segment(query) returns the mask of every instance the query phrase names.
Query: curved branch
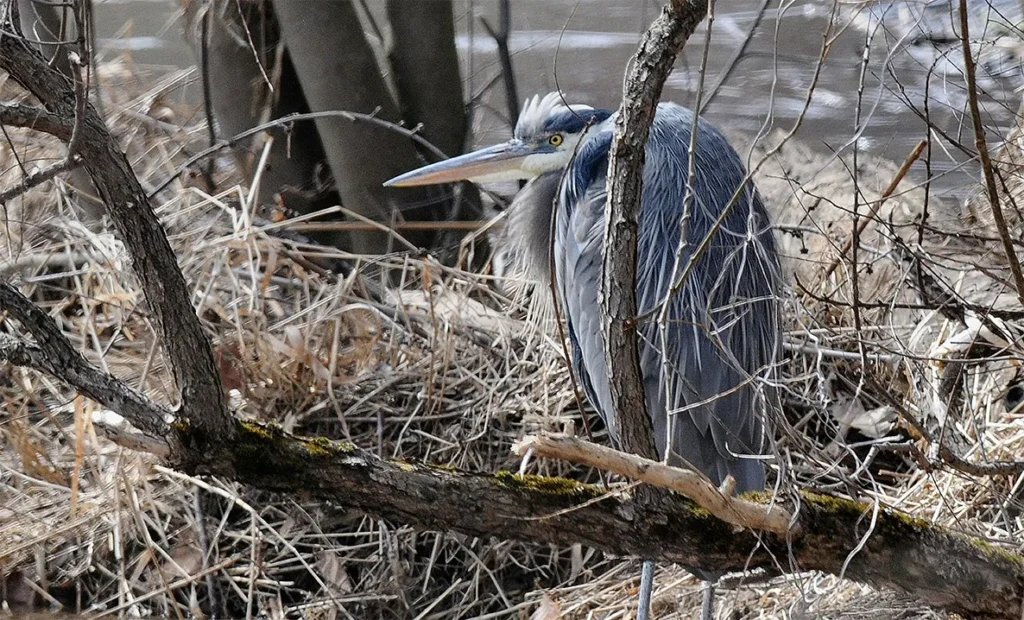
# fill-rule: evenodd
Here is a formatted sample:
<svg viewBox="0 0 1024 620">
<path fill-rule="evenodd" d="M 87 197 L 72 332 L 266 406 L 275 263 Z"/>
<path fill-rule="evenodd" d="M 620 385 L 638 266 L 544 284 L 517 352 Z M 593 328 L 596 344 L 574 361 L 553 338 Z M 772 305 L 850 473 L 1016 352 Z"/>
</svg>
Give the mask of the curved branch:
<svg viewBox="0 0 1024 620">
<path fill-rule="evenodd" d="M 70 140 L 74 124 L 65 118 L 36 107 L 22 104 L 2 104 L 0 108 L 0 124 L 5 125 L 30 129 L 43 132 L 54 136 L 66 142 Z"/>
<path fill-rule="evenodd" d="M 202 448 L 215 440 L 229 440 L 234 428 L 224 400 L 220 379 L 209 342 L 191 304 L 191 295 L 163 229 L 127 159 L 94 107 L 88 103 L 80 108 L 73 82 L 51 66 L 24 41 L 14 36 L 1 36 L 0 41 L 0 67 L 36 97 L 52 114 L 65 119 L 75 119 L 75 128 L 70 134 L 79 135 L 77 151 L 130 255 L 133 270 L 140 280 L 153 316 L 156 330 L 166 351 L 181 395 L 180 416 L 201 432 L 194 435 L 200 449 L 190 452 L 191 457 L 208 458 L 213 454 Z"/>
<path fill-rule="evenodd" d="M 30 367 L 64 380 L 86 396 L 119 411 L 132 420 L 133 424 L 150 436 L 164 441 L 171 436 L 167 420 L 171 413 L 139 394 L 119 380 L 93 367 L 70 343 L 50 316 L 25 297 L 9 283 L 0 278 L 0 308 L 18 321 L 36 339 L 36 345 L 31 345 L 6 336 L 0 337 L 0 359 L 16 365 Z"/>
<path fill-rule="evenodd" d="M 652 423 L 646 408 L 639 362 L 639 350 L 635 327 L 637 312 L 635 292 L 637 243 L 645 147 L 665 79 L 672 68 L 678 53 L 708 11 L 707 0 L 672 0 L 645 33 L 625 82 L 623 102 L 616 117 L 614 138 L 609 156 L 605 238 L 600 301 L 602 313 L 602 333 L 605 340 L 606 362 L 613 408 L 618 417 L 619 435 L 623 451 L 654 459 L 658 458 L 653 435 Z"/>
<path fill-rule="evenodd" d="M 537 456 L 565 460 L 611 472 L 658 487 L 671 489 L 693 500 L 718 519 L 740 527 L 771 533 L 784 537 L 798 538 L 801 533 L 790 512 L 776 502 L 766 506 L 743 497 L 734 497 L 730 491 L 716 488 L 704 475 L 691 470 L 674 467 L 592 443 L 567 435 L 551 435 L 528 436 L 513 445 L 512 451 L 521 457 L 530 452 Z"/>
</svg>

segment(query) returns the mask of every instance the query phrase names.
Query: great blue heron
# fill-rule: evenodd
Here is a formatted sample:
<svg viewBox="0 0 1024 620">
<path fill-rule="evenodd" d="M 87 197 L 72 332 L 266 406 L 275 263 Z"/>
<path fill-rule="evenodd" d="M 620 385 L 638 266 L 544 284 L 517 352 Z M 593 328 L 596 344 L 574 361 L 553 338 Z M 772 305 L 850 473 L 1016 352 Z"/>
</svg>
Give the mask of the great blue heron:
<svg viewBox="0 0 1024 620">
<path fill-rule="evenodd" d="M 692 111 L 669 102 L 659 105 L 647 143 L 637 259 L 636 301 L 643 320 L 639 323 L 640 357 L 647 407 L 653 419 L 656 444 L 669 463 L 702 471 L 715 485 L 732 475 L 738 492 L 762 489 L 765 483 L 763 413 L 775 397 L 770 381 L 757 380 L 772 371 L 779 344 L 779 264 L 768 216 L 740 158 L 720 132 L 702 119 L 697 120 L 695 175 L 688 192 L 689 154 L 694 118 Z M 478 182 L 529 180 L 510 208 L 509 236 L 522 240 L 526 263 L 536 277 L 548 279 L 549 249 L 553 247 L 557 290 L 572 347 L 572 365 L 589 400 L 605 422 L 613 441 L 617 442 L 617 424 L 611 403 L 598 296 L 601 279 L 608 156 L 613 135 L 614 112 L 567 104 L 559 93 L 528 99 L 510 141 L 419 169 L 387 181 L 389 186 L 408 186 L 470 180 Z M 702 613 L 710 615 L 711 588 L 706 586 Z M 550 238 L 552 209 L 556 218 L 554 244 Z M 645 580 L 649 592 L 651 564 L 645 564 Z M 681 231 L 686 228 L 686 243 L 680 246 Z"/>
</svg>

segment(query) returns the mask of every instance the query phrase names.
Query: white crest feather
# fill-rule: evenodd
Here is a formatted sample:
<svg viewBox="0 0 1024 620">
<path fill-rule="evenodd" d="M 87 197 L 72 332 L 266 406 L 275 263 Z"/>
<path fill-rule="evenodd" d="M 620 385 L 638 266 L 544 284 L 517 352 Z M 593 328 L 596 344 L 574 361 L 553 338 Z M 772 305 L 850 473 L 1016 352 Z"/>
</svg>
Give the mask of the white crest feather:
<svg viewBox="0 0 1024 620">
<path fill-rule="evenodd" d="M 539 135 L 544 131 L 544 122 L 554 114 L 567 110 L 592 110 L 592 106 L 581 104 L 571 104 L 567 106 L 564 102 L 564 96 L 556 91 L 543 96 L 537 95 L 526 98 L 514 132 L 515 137 L 521 139 Z"/>
</svg>

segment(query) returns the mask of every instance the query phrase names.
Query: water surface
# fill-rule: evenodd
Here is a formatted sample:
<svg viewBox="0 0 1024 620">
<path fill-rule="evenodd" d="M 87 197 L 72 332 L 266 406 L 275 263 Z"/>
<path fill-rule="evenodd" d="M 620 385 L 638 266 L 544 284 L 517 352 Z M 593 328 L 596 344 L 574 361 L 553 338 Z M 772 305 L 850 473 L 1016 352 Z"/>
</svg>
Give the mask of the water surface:
<svg viewBox="0 0 1024 620">
<path fill-rule="evenodd" d="M 753 134 L 772 129 L 789 129 L 801 118 L 799 137 L 818 145 L 822 151 L 851 149 L 856 136 L 859 149 L 900 161 L 928 134 L 922 117 L 926 112 L 938 128 L 969 146 L 975 142 L 965 107 L 960 46 L 944 39 L 957 36 L 945 2 L 891 2 L 859 7 L 847 2 L 839 12 L 828 1 L 806 0 L 769 8 L 745 55 L 706 112 L 712 121 L 729 131 Z M 514 0 L 511 48 L 521 96 L 562 88 L 571 100 L 615 108 L 620 100 L 623 72 L 642 32 L 660 10 L 661 2 L 638 0 Z M 976 0 L 971 4 L 972 36 L 978 41 L 979 77 L 986 123 L 995 131 L 1009 126 L 1020 100 L 1014 90 L 1023 83 L 1018 55 L 1021 6 L 1014 0 Z M 195 59 L 182 40 L 178 4 L 167 0 L 108 0 L 96 3 L 100 44 L 106 56 L 128 51 L 135 63 L 188 67 Z M 477 94 L 498 74 L 496 46 L 479 22 L 483 18 L 496 25 L 496 1 L 456 0 L 457 43 L 462 55 L 465 92 Z M 707 57 L 705 92 L 716 83 L 753 24 L 760 3 L 753 0 L 718 0 Z M 707 25 L 702 26 L 687 45 L 665 87 L 663 98 L 693 107 L 699 85 Z M 973 180 L 974 168 L 956 148 L 933 157 L 936 191 L 964 195 Z M 504 97 L 499 84 L 481 98 L 486 110 L 478 118 L 475 139 L 481 145 L 505 138 L 508 124 L 487 109 L 504 113 Z M 372 14 L 384 24 L 383 0 L 367 0 Z M 826 32 L 831 42 L 819 71 Z M 816 83 L 808 106 L 808 89 Z"/>
</svg>

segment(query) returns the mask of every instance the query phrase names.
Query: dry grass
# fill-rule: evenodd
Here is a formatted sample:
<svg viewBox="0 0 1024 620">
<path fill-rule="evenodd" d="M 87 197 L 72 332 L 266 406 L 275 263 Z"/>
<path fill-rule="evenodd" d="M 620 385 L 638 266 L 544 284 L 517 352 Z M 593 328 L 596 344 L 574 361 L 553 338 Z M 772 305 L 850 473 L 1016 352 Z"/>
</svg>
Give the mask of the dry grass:
<svg viewBox="0 0 1024 620">
<path fill-rule="evenodd" d="M 215 479 L 193 480 L 98 438 L 87 422 L 91 406 L 48 377 L 10 367 L 3 376 L 0 424 L 0 564 L 6 604 L 12 610 L 58 605 L 99 615 L 249 615 L 356 618 L 630 618 L 634 615 L 640 565 L 584 548 L 560 548 L 425 532 L 321 504 L 303 504 Z M 343 438 L 390 458 L 421 460 L 475 471 L 519 470 L 509 446 L 526 433 L 582 426 L 558 343 L 526 295 L 505 295 L 510 283 L 400 255 L 362 260 L 403 270 L 402 286 L 388 287 L 364 270 L 344 279 L 309 267 L 308 258 L 333 252 L 280 239 L 251 203 L 244 179 L 233 179 L 223 159 L 221 192 L 212 196 L 186 183 L 169 190 L 157 206 L 194 292 L 194 302 L 214 342 L 226 387 L 235 390 L 239 415 L 276 422 L 295 432 Z M 1017 548 L 1021 538 L 1016 479 L 971 477 L 946 468 L 927 474 L 884 446 L 908 435 L 899 425 L 853 446 L 837 416 L 857 427 L 867 412 L 886 404 L 881 390 L 924 419 L 933 419 L 939 367 L 926 357 L 957 328 L 932 311 L 893 308 L 892 303 L 918 300 L 909 283 L 915 275 L 896 249 L 909 239 L 945 281 L 992 294 L 979 280 L 979 266 L 998 270 L 996 245 L 951 243 L 944 233 L 917 234 L 922 191 L 900 193 L 864 237 L 861 260 L 876 266 L 859 284 L 859 299 L 881 305 L 861 312 L 795 293 L 788 300 L 787 415 L 778 449 L 789 479 L 874 501 Z M 99 222 L 79 223 L 64 185 L 47 185 L 7 208 L 0 271 L 19 280 L 92 361 L 163 401 L 174 401 L 171 381 L 119 243 Z M 801 228 L 803 237 L 783 241 L 789 265 L 808 284 L 832 259 L 850 226 L 850 198 L 858 189 L 869 202 L 890 180 L 896 166 L 872 161 L 858 177 L 793 143 L 757 179 L 782 225 Z M 184 76 L 166 76 L 161 88 L 142 90 L 144 67 L 103 66 L 109 113 L 143 183 L 162 181 L 201 136 L 202 125 L 162 95 Z M 943 618 L 891 594 L 816 573 L 724 588 L 717 612 L 723 617 Z M 1024 427 L 1000 403 L 1010 362 L 996 361 L 970 366 L 962 411 L 948 418 L 946 436 L 970 446 L 969 460 L 1012 458 L 1024 448 Z M 690 619 L 700 606 L 699 583 L 679 567 L 660 566 L 655 595 L 656 617 Z M 35 136 L 11 135 L 23 161 L 60 157 L 60 148 Z M 816 289 L 845 304 L 855 298 L 846 265 Z M 529 472 L 596 480 L 597 473 L 533 459 Z M 961 230 L 954 210 L 933 205 L 933 226 Z M 0 146 L 1 183 L 19 178 L 8 144 Z"/>
</svg>

